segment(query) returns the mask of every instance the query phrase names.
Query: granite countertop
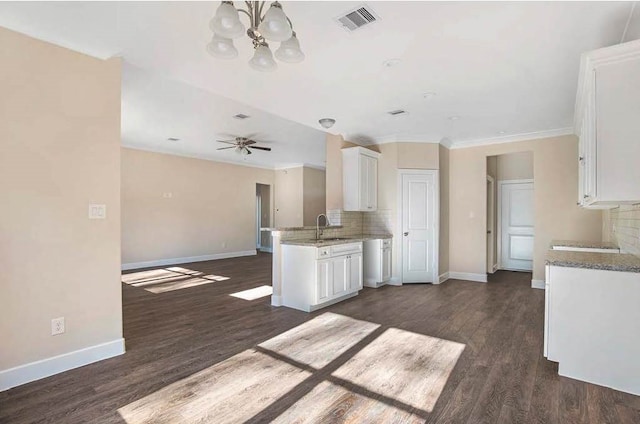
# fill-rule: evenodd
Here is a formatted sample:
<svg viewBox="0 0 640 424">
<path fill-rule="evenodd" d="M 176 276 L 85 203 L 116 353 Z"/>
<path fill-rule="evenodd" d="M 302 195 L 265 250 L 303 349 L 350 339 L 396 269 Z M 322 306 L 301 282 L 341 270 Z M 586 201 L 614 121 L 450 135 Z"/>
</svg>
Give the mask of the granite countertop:
<svg viewBox="0 0 640 424">
<path fill-rule="evenodd" d="M 302 239 L 282 240 L 281 245 L 292 245 L 303 246 L 318 247 L 336 245 L 363 242 L 368 240 L 387 239 L 392 238 L 392 235 L 388 234 L 364 234 L 356 236 L 342 237 L 337 240 L 330 240 Z"/>
<path fill-rule="evenodd" d="M 316 226 L 304 226 L 302 227 L 261 227 L 260 230 L 263 231 L 275 232 L 280 231 L 292 231 L 317 230 Z M 327 227 L 321 226 L 320 229 L 322 230 L 339 229 L 344 227 L 341 225 L 332 225 Z"/>
<path fill-rule="evenodd" d="M 556 246 L 577 248 L 592 249 L 608 249 L 619 250 L 619 247 L 615 243 L 609 242 L 589 242 L 583 241 L 561 240 L 552 240 L 551 246 Z"/>
<path fill-rule="evenodd" d="M 640 273 L 640 257 L 631 254 L 615 253 L 597 253 L 591 252 L 569 251 L 554 250 L 550 249 L 546 253 L 545 264 L 554 266 L 603 270 Z"/>
</svg>

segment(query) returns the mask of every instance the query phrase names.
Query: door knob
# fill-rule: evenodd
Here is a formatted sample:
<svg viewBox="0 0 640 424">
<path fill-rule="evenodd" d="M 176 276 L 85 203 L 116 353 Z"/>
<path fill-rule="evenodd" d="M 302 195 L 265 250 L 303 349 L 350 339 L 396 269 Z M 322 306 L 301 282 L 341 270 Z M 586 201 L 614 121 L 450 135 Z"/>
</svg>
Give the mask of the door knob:
<svg viewBox="0 0 640 424">
<path fill-rule="evenodd" d="M 404 236 L 408 236 L 409 232 L 404 232 Z"/>
<path fill-rule="evenodd" d="M 491 234 L 491 230 L 487 230 L 487 234 Z"/>
</svg>

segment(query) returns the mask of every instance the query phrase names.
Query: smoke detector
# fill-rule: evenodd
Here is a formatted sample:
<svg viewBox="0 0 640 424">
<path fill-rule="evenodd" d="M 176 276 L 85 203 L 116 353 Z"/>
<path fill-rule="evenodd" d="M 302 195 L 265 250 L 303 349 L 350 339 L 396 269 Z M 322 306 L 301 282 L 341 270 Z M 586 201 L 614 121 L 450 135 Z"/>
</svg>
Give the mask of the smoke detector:
<svg viewBox="0 0 640 424">
<path fill-rule="evenodd" d="M 334 18 L 337 23 L 348 32 L 352 32 L 365 26 L 380 20 L 380 17 L 375 13 L 371 7 L 365 4 L 363 4 L 349 11 L 335 18 Z"/>
</svg>

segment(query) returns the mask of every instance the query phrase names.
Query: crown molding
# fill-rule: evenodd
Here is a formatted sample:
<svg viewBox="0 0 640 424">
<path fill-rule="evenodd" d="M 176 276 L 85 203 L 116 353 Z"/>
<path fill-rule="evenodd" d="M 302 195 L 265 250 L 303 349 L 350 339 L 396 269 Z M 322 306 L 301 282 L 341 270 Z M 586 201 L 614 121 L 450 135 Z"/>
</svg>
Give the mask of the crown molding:
<svg viewBox="0 0 640 424">
<path fill-rule="evenodd" d="M 150 148 L 129 144 L 123 141 L 120 146 L 129 149 L 174 156 L 186 158 L 203 160 L 208 161 L 234 165 L 268 170 L 273 171 L 279 169 L 290 168 L 298 166 L 316 167 L 319 169 L 326 169 L 313 165 L 293 164 L 290 166 L 281 167 L 261 165 L 251 163 L 221 159 L 216 157 L 192 154 L 161 149 Z"/>
<path fill-rule="evenodd" d="M 556 137 L 570 135 L 574 134 L 574 130 L 573 127 L 565 127 L 556 129 L 532 132 L 489 138 L 452 142 L 450 149 L 456 149 L 490 145 L 508 143 L 538 139 Z"/>
<path fill-rule="evenodd" d="M 283 170 L 285 170 L 297 168 L 309 168 L 323 171 L 327 171 L 325 166 L 321 166 L 305 163 L 293 163 L 287 165 L 275 167 L 274 170 L 278 171 Z"/>
</svg>

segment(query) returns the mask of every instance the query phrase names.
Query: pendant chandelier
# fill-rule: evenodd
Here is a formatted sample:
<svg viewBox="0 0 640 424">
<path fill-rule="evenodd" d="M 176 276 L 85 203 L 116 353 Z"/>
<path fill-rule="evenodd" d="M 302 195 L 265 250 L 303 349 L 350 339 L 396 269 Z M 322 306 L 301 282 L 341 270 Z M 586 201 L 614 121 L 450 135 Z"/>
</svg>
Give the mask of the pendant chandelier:
<svg viewBox="0 0 640 424">
<path fill-rule="evenodd" d="M 293 63 L 301 62 L 305 56 L 301 49 L 291 22 L 284 12 L 280 3 L 276 1 L 272 3 L 266 13 L 262 14 L 265 1 L 246 1 L 247 10 L 235 8 L 233 1 L 222 1 L 210 23 L 210 28 L 214 33 L 211 41 L 207 47 L 208 52 L 216 58 L 231 59 L 238 57 L 238 51 L 233 43 L 233 39 L 241 37 L 245 32 L 245 26 L 241 23 L 239 13 L 244 13 L 249 17 L 250 28 L 246 30 L 246 34 L 252 41 L 254 48 L 254 56 L 249 60 L 249 64 L 254 70 L 265 71 L 272 71 L 277 69 L 277 64 L 267 41 L 280 42 L 279 48 L 275 50 L 275 58 L 283 62 Z"/>
</svg>

